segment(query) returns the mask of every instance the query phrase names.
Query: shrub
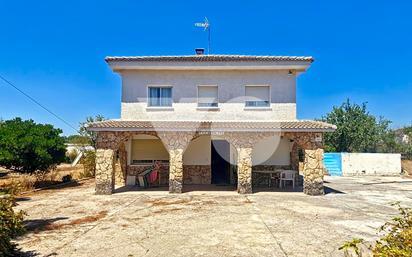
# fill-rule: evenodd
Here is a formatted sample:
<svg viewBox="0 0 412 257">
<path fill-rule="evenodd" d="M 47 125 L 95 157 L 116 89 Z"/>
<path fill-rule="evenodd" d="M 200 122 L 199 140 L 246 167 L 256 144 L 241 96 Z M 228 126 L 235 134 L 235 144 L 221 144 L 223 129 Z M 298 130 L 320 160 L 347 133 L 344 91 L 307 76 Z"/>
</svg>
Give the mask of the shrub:
<svg viewBox="0 0 412 257">
<path fill-rule="evenodd" d="M 23 211 L 15 212 L 13 211 L 14 200 L 12 196 L 8 196 L 6 197 L 1 197 L 0 200 L 0 257 L 15 256 L 16 245 L 10 241 L 25 232 L 24 231 L 23 223 L 23 219 L 25 214 Z"/>
<path fill-rule="evenodd" d="M 35 186 L 36 181 L 35 177 L 28 175 L 25 174 L 20 176 L 13 178 L 5 180 L 6 181 L 1 184 L 1 188 L 0 191 L 6 194 L 16 195 L 22 192 L 33 190 Z"/>
<path fill-rule="evenodd" d="M 75 150 L 70 150 L 72 151 L 67 151 L 65 155 L 67 159 L 66 162 L 68 163 L 72 163 L 76 158 L 78 154 L 79 153 Z"/>
<path fill-rule="evenodd" d="M 60 135 L 63 130 L 56 129 L 51 125 L 36 124 L 33 120 L 22 121 L 19 117 L 14 119 L 5 121 L 0 124 L 0 165 L 5 166 L 6 168 L 25 173 L 32 173 L 36 171 L 49 171 L 51 167 L 61 163 L 65 158 L 65 149 L 64 140 Z"/>
<path fill-rule="evenodd" d="M 94 177 L 95 175 L 96 160 L 96 156 L 95 151 L 88 151 L 84 153 L 83 160 L 83 173 L 80 173 L 80 177 L 83 178 L 90 177 Z"/>
<path fill-rule="evenodd" d="M 399 203 L 392 204 L 397 207 L 400 215 L 393 218 L 380 227 L 379 232 L 383 234 L 381 238 L 377 240 L 374 246 L 370 245 L 368 247 L 371 251 L 374 257 L 412 257 L 412 208 L 407 208 L 401 207 Z M 338 249 L 343 249 L 347 252 L 348 249 L 353 249 L 358 257 L 362 256 L 362 253 L 358 250 L 360 249 L 359 244 L 363 243 L 363 239 L 355 239 L 347 243 Z"/>
</svg>

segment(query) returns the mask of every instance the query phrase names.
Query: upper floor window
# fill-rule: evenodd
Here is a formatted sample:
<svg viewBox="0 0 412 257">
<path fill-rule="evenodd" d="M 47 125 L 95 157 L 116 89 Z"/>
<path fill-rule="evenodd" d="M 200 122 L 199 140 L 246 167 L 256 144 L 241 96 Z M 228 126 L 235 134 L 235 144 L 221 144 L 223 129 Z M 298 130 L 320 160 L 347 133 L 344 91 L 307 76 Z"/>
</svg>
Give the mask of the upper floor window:
<svg viewBox="0 0 412 257">
<path fill-rule="evenodd" d="M 149 87 L 148 90 L 148 106 L 154 106 L 154 107 L 158 106 L 163 107 L 167 107 L 172 106 L 172 87 Z"/>
<path fill-rule="evenodd" d="M 269 107 L 270 105 L 270 87 L 266 85 L 254 85 L 252 86 L 245 86 L 245 107 Z"/>
<path fill-rule="evenodd" d="M 198 107 L 218 107 L 218 86 L 212 85 L 209 85 L 205 86 L 198 86 Z"/>
</svg>

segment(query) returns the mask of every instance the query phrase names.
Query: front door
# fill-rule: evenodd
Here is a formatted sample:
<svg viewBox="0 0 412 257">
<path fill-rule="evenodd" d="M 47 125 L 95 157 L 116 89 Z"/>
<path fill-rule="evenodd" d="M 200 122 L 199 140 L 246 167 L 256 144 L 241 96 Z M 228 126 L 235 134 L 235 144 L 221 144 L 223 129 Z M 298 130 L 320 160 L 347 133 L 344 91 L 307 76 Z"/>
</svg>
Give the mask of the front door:
<svg viewBox="0 0 412 257">
<path fill-rule="evenodd" d="M 211 158 L 212 180 L 212 184 L 230 184 L 230 146 L 228 142 L 224 140 L 212 140 L 211 151 Z"/>
</svg>

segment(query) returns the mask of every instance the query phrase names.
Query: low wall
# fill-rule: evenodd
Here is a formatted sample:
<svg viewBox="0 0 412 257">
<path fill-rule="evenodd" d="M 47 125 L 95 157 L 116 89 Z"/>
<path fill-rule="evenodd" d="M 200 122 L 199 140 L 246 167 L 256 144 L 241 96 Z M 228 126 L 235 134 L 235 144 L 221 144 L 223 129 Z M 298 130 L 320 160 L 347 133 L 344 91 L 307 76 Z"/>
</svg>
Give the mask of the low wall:
<svg viewBox="0 0 412 257">
<path fill-rule="evenodd" d="M 401 154 L 371 153 L 342 153 L 342 170 L 343 176 L 371 175 L 384 175 L 388 176 L 399 175 L 401 172 Z"/>
<path fill-rule="evenodd" d="M 211 169 L 210 165 L 183 165 L 183 184 L 211 184 Z M 127 176 L 136 176 L 140 173 L 152 167 L 152 165 L 127 165 Z M 160 185 L 168 185 L 169 181 L 169 165 L 162 165 L 159 176 L 160 181 Z"/>
</svg>

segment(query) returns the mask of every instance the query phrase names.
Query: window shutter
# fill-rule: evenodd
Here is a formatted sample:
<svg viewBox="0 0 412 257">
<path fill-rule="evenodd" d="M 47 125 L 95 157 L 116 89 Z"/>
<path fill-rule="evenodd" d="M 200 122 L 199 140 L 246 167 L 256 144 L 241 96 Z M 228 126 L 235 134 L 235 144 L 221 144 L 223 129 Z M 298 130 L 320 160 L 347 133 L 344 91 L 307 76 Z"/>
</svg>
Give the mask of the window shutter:
<svg viewBox="0 0 412 257">
<path fill-rule="evenodd" d="M 270 93 L 269 86 L 246 86 L 245 89 L 245 95 L 246 101 L 266 101 L 270 102 Z"/>
<path fill-rule="evenodd" d="M 198 101 L 199 105 L 205 105 L 215 103 L 217 103 L 218 99 L 218 87 L 216 86 L 199 86 L 198 89 Z"/>
</svg>

